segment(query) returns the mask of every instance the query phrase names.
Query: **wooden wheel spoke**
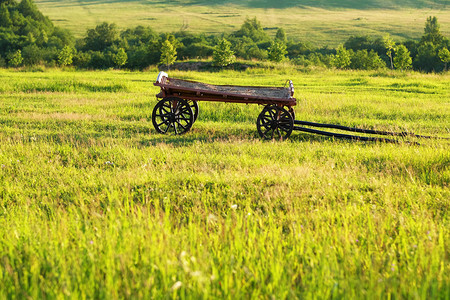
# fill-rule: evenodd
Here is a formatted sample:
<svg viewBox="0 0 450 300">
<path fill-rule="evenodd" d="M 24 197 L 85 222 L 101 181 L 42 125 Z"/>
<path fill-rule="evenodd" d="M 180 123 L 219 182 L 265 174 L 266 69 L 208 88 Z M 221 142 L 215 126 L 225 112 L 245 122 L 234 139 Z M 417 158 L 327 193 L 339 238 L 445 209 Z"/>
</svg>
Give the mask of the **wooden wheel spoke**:
<svg viewBox="0 0 450 300">
<path fill-rule="evenodd" d="M 170 108 L 168 111 L 166 108 L 162 107 L 160 109 L 160 113 L 164 113 L 163 112 L 166 114 L 169 114 L 170 112 Z"/>
<path fill-rule="evenodd" d="M 161 123 L 157 124 L 158 127 L 162 125 L 163 124 L 168 125 L 168 123 L 171 123 L 167 120 L 163 121 Z"/>
<path fill-rule="evenodd" d="M 189 121 L 189 118 L 183 117 L 185 116 L 181 116 L 177 119 L 182 120 L 183 120 L 187 122 Z"/>
<path fill-rule="evenodd" d="M 176 122 L 179 126 L 183 128 L 183 130 L 186 130 L 186 127 L 184 126 L 177 120 Z"/>
<path fill-rule="evenodd" d="M 160 117 L 162 119 L 163 118 L 167 118 L 167 114 L 156 114 L 155 117 Z"/>
<path fill-rule="evenodd" d="M 272 118 L 265 116 L 261 119 L 264 121 L 269 122 L 267 123 L 272 122 Z"/>
<path fill-rule="evenodd" d="M 278 135 L 278 137 L 280 137 L 281 139 L 282 135 L 280 131 L 280 128 L 277 128 L 276 131 Z"/>
<path fill-rule="evenodd" d="M 166 128 L 163 133 L 166 134 L 167 133 L 171 126 L 171 124 L 169 124 Z"/>
<path fill-rule="evenodd" d="M 272 110 L 269 110 L 269 111 L 271 118 L 272 121 L 277 119 L 276 112 Z"/>
<path fill-rule="evenodd" d="M 278 128 L 284 131 L 284 132 L 288 132 L 290 129 L 290 127 L 288 126 L 279 126 Z"/>
</svg>

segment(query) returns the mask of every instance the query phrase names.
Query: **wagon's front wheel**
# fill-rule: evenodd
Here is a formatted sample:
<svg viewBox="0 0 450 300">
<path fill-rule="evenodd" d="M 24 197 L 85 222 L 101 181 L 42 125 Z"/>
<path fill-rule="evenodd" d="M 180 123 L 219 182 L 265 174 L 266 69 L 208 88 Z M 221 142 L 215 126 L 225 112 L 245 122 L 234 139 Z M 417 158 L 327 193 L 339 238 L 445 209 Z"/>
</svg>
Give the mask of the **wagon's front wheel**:
<svg viewBox="0 0 450 300">
<path fill-rule="evenodd" d="M 257 119 L 257 129 L 259 134 L 261 138 L 268 140 L 273 139 L 277 139 L 282 140 L 286 139 L 291 135 L 294 125 L 294 121 L 290 112 L 284 108 L 273 105 L 267 105 L 262 111 L 259 115 Z"/>
<path fill-rule="evenodd" d="M 194 121 L 194 114 L 188 102 L 180 98 L 173 97 L 169 97 L 161 100 L 157 103 L 153 110 L 152 117 L 152 122 L 157 132 L 164 134 L 170 133 L 179 134 L 183 134 L 189 131 Z"/>
</svg>

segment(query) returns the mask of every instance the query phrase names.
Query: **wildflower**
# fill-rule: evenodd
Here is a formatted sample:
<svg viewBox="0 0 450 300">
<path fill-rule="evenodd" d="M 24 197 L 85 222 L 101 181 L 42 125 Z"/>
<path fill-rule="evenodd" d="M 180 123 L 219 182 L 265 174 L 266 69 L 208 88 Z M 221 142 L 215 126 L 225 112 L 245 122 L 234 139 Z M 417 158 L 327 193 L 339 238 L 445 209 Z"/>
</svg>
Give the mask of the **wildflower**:
<svg viewBox="0 0 450 300">
<path fill-rule="evenodd" d="M 91 241 L 88 242 L 92 245 L 94 243 L 92 239 Z"/>
<path fill-rule="evenodd" d="M 194 277 L 201 277 L 202 274 L 201 271 L 195 271 L 191 273 L 191 276 Z"/>
<path fill-rule="evenodd" d="M 213 223 L 217 221 L 217 217 L 213 214 L 209 214 L 207 218 L 207 220 L 209 223 Z"/>
<path fill-rule="evenodd" d="M 106 161 L 105 164 L 113 166 L 114 164 L 114 163 L 110 161 Z"/>
<path fill-rule="evenodd" d="M 231 204 L 231 209 L 235 210 L 239 207 L 238 206 L 237 204 L 233 204 L 232 206 Z"/>
<path fill-rule="evenodd" d="M 173 286 L 171 288 L 172 291 L 178 290 L 182 285 L 182 282 L 180 281 L 176 281 L 178 282 L 175 282 Z"/>
</svg>

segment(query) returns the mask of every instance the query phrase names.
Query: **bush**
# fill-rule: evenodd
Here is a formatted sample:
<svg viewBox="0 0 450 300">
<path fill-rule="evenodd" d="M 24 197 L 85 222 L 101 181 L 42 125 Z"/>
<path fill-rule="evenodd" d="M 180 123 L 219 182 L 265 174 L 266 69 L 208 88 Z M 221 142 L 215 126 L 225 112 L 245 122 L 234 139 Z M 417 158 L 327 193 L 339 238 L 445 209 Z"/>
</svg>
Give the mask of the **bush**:
<svg viewBox="0 0 450 300">
<path fill-rule="evenodd" d="M 366 50 L 358 50 L 351 55 L 351 59 L 350 68 L 354 69 L 363 70 L 375 70 L 383 68 L 387 67 L 386 66 L 386 64 L 373 49 L 369 52 Z"/>
<path fill-rule="evenodd" d="M 90 53 L 84 52 L 77 52 L 73 57 L 73 65 L 74 65 L 80 68 L 88 68 L 91 60 L 91 56 Z"/>
<path fill-rule="evenodd" d="M 9 54 L 7 58 L 8 58 L 8 63 L 10 66 L 17 67 L 21 65 L 23 61 L 23 56 L 22 58 L 21 50 L 17 50 L 16 52 L 13 52 Z"/>
<path fill-rule="evenodd" d="M 7 66 L 6 61 L 0 54 L 0 68 L 3 68 Z"/>
<path fill-rule="evenodd" d="M 409 52 L 407 48 L 403 45 L 399 45 L 396 50 L 395 52 L 395 56 L 393 60 L 393 63 L 396 69 L 405 70 L 410 68 L 412 63 L 412 60 Z"/>
<path fill-rule="evenodd" d="M 336 55 L 334 57 L 333 64 L 336 68 L 341 69 L 345 69 L 349 67 L 351 63 L 351 55 L 352 53 L 342 46 L 342 45 L 338 47 L 336 51 Z"/>
<path fill-rule="evenodd" d="M 414 68 L 425 72 L 439 71 L 443 69 L 442 64 L 438 56 L 437 47 L 433 43 L 429 42 L 425 42 L 417 48 L 417 55 L 413 62 Z"/>
<path fill-rule="evenodd" d="M 27 46 L 22 49 L 22 55 L 24 64 L 30 66 L 41 64 L 43 61 L 43 52 L 41 48 L 34 44 Z"/>
<path fill-rule="evenodd" d="M 268 51 L 268 59 L 271 61 L 279 62 L 283 61 L 286 57 L 285 56 L 287 53 L 286 48 L 286 44 L 283 42 L 279 40 L 274 40 L 271 44 Z"/>
<path fill-rule="evenodd" d="M 105 53 L 98 51 L 90 51 L 89 53 L 91 58 L 89 62 L 88 63 L 88 68 L 97 69 L 107 69 L 113 67 L 112 58 L 110 53 L 109 52 Z"/>
<path fill-rule="evenodd" d="M 213 55 L 213 64 L 216 66 L 224 67 L 234 62 L 235 60 L 234 51 L 231 50 L 231 43 L 225 39 L 222 39 L 218 44 L 214 50 Z"/>
<path fill-rule="evenodd" d="M 72 64 L 73 60 L 73 49 L 69 46 L 65 46 L 58 54 L 58 63 L 62 66 L 64 66 Z"/>
</svg>

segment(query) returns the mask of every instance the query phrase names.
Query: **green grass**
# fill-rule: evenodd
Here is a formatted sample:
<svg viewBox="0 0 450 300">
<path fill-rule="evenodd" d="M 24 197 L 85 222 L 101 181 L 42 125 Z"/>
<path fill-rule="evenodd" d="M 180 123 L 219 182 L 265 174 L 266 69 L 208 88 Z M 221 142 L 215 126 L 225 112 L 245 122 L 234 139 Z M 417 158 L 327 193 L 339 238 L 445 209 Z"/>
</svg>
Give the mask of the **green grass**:
<svg viewBox="0 0 450 300">
<path fill-rule="evenodd" d="M 254 123 L 262 107 L 255 105 L 238 105 L 200 102 L 200 115 L 191 132 L 183 136 L 158 135 L 151 125 L 150 117 L 158 89 L 152 85 L 157 71 L 141 72 L 111 71 L 79 72 L 52 70 L 38 72 L 0 71 L 0 298 L 263 298 L 379 298 L 447 299 L 450 293 L 449 242 L 450 157 L 448 140 L 420 140 L 422 145 L 338 141 L 297 132 L 286 142 L 259 141 Z M 300 73 L 287 67 L 270 71 L 249 69 L 245 72 L 226 71 L 218 73 L 170 72 L 170 76 L 221 84 L 282 86 L 289 77 L 294 81 L 298 103 L 296 110 L 298 119 L 388 130 L 409 130 L 421 134 L 449 137 L 450 119 L 449 103 L 450 74 L 430 75 L 415 73 L 318 71 Z"/>
<path fill-rule="evenodd" d="M 112 2 L 92 1 L 48 1 L 36 0 L 39 9 L 57 25 L 68 29 L 78 37 L 84 36 L 88 28 L 92 28 L 102 22 L 114 22 L 122 29 L 140 25 L 149 26 L 158 32 L 172 32 L 187 28 L 187 32 L 214 34 L 229 33 L 238 29 L 247 17 L 257 17 L 270 35 L 274 35 L 278 27 L 283 27 L 290 39 L 305 41 L 324 46 L 336 46 L 344 42 L 352 35 L 385 36 L 388 32 L 395 40 L 416 39 L 422 37 L 425 21 L 428 16 L 436 16 L 441 24 L 441 31 L 446 36 L 450 36 L 449 2 L 445 0 L 428 2 L 424 1 L 404 1 L 400 3 L 391 1 L 257 1 L 240 2 L 236 1 L 220 1 L 212 3 L 205 1 L 178 1 L 167 3 L 152 1 L 116 1 Z"/>
</svg>

